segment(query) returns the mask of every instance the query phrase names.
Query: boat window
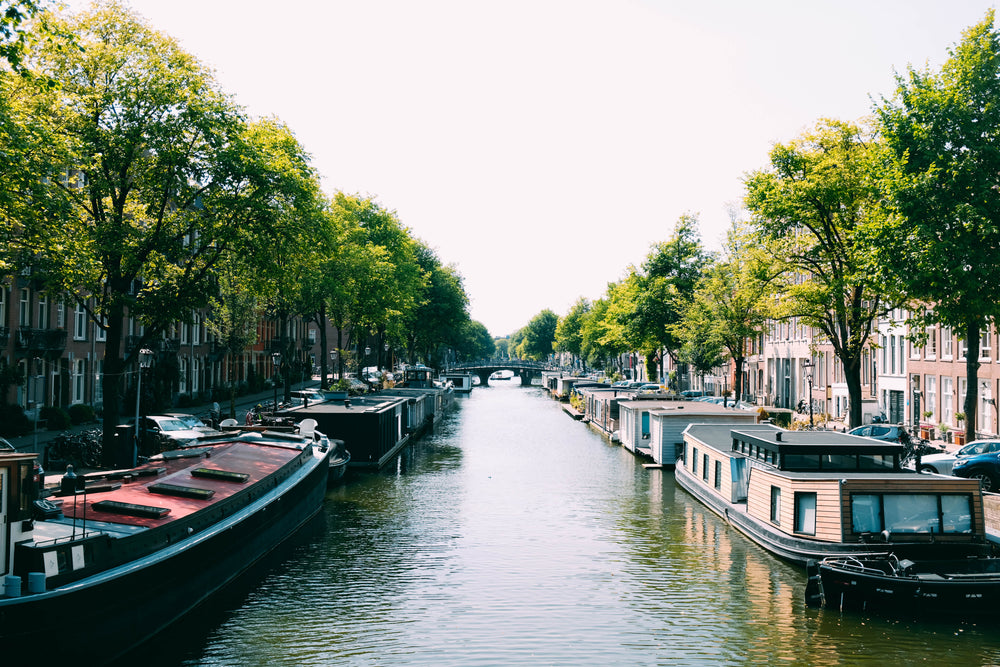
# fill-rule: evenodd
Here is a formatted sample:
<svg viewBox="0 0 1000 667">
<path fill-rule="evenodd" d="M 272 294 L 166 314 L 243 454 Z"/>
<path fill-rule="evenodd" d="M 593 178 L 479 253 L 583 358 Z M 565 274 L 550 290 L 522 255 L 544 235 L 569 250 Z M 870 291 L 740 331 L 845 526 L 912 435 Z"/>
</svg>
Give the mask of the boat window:
<svg viewBox="0 0 1000 667">
<path fill-rule="evenodd" d="M 820 467 L 820 459 L 818 455 L 784 454 L 783 469 L 790 470 L 818 470 Z"/>
<path fill-rule="evenodd" d="M 771 489 L 771 497 L 770 518 L 771 522 L 777 525 L 780 525 L 780 515 L 781 493 L 780 487 L 772 486 Z"/>
<path fill-rule="evenodd" d="M 890 470 L 894 468 L 894 460 L 893 456 L 885 455 L 875 455 L 867 454 L 859 456 L 859 468 L 862 470 Z"/>
<path fill-rule="evenodd" d="M 857 494 L 852 496 L 852 524 L 854 533 L 876 533 L 886 529 L 891 533 L 917 533 L 921 534 L 944 533 L 973 533 L 971 498 L 966 494 Z"/>
<path fill-rule="evenodd" d="M 811 535 L 815 535 L 816 531 L 816 510 L 817 494 L 814 492 L 796 492 L 794 495 L 795 511 L 794 525 L 794 532 Z"/>
<path fill-rule="evenodd" d="M 821 465 L 824 470 L 856 470 L 858 467 L 857 456 L 849 454 L 827 454 L 822 456 L 822 461 Z"/>
<path fill-rule="evenodd" d="M 714 469 L 714 485 L 716 489 L 721 489 L 721 462 L 716 459 Z"/>
<path fill-rule="evenodd" d="M 852 528 L 854 533 L 876 533 L 882 531 L 881 508 L 881 496 L 872 494 L 860 494 L 852 496 Z"/>
<path fill-rule="evenodd" d="M 966 495 L 944 495 L 940 497 L 942 514 L 942 532 L 949 533 L 972 533 L 972 514 L 970 497 Z"/>
<path fill-rule="evenodd" d="M 691 472 L 696 475 L 698 466 L 698 452 L 697 448 L 693 448 L 693 455 L 691 461 Z"/>
<path fill-rule="evenodd" d="M 887 495 L 883 497 L 883 506 L 885 521 L 885 528 L 892 533 L 913 533 L 940 532 L 940 521 L 938 510 L 937 496 L 930 494 L 912 495 Z"/>
<path fill-rule="evenodd" d="M 709 458 L 708 454 L 703 454 L 703 470 L 702 474 L 703 476 L 703 480 L 707 482 L 709 478 Z"/>
</svg>

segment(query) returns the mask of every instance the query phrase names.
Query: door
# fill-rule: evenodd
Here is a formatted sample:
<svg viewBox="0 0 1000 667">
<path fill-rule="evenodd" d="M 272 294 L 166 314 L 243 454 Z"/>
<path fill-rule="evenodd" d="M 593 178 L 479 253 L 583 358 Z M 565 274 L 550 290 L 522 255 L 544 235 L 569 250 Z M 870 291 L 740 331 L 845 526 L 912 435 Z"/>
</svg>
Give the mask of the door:
<svg viewBox="0 0 1000 667">
<path fill-rule="evenodd" d="M 732 502 L 743 502 L 747 500 L 748 490 L 749 469 L 746 459 L 738 457 L 730 458 L 731 464 L 732 490 Z"/>
</svg>

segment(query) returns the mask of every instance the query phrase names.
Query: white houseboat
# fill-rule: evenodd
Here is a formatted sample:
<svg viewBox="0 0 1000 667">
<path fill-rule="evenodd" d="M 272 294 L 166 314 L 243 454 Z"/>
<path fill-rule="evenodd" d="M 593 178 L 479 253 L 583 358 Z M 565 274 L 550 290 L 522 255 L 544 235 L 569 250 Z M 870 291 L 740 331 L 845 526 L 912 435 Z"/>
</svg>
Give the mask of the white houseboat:
<svg viewBox="0 0 1000 667">
<path fill-rule="evenodd" d="M 956 558 L 990 552 L 985 526 L 983 500 L 978 480 L 916 473 L 899 467 L 903 446 L 835 432 L 786 431 L 769 424 L 749 425 L 692 424 L 685 430 L 683 460 L 675 467 L 675 478 L 680 485 L 746 535 L 776 555 L 801 565 L 828 557 L 893 553 L 901 559 Z"/>
</svg>

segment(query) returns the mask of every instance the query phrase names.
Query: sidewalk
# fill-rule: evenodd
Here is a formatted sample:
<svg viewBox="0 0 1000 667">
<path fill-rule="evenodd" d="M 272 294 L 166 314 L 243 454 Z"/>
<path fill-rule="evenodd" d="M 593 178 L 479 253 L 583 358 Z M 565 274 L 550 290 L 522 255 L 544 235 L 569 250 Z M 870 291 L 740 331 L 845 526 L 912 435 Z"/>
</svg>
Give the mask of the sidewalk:
<svg viewBox="0 0 1000 667">
<path fill-rule="evenodd" d="M 45 461 L 45 451 L 47 444 L 64 433 L 77 433 L 95 428 L 102 429 L 102 422 L 96 421 L 89 423 L 74 425 L 62 430 L 41 430 L 21 436 L 6 438 L 18 452 L 36 452 L 40 463 Z M 235 397 L 235 418 L 239 423 L 243 423 L 246 412 L 256 405 L 274 401 L 274 389 L 266 391 Z M 174 412 L 192 414 L 198 416 L 208 415 L 211 411 L 212 404 L 208 403 L 184 408 L 175 408 L 165 409 L 164 412 Z M 304 388 L 319 386 L 319 379 L 315 378 L 309 381 L 291 384 L 291 391 Z M 227 400 L 219 403 L 223 419 L 229 417 L 230 405 Z M 125 423 L 135 415 L 122 413 L 120 423 Z M 283 396 L 280 387 L 278 393 L 279 399 Z"/>
</svg>

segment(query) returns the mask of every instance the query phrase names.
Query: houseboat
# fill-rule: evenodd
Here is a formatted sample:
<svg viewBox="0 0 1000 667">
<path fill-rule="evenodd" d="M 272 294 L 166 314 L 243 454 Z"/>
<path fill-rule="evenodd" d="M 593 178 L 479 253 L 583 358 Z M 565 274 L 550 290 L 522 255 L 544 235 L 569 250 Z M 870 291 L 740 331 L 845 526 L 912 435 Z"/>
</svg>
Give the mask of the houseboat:
<svg viewBox="0 0 1000 667">
<path fill-rule="evenodd" d="M 453 372 L 441 374 L 440 379 L 446 382 L 451 383 L 456 393 L 471 393 L 474 381 L 474 377 L 471 373 Z"/>
<path fill-rule="evenodd" d="M 778 556 L 803 566 L 811 559 L 821 560 L 827 557 L 889 555 L 915 560 L 987 555 L 990 551 L 985 525 L 983 500 L 978 480 L 915 473 L 900 467 L 904 446 L 835 432 L 813 431 L 787 431 L 771 425 L 692 424 L 685 429 L 683 459 L 675 468 L 675 479 L 685 489 L 751 539 Z"/>
<path fill-rule="evenodd" d="M 409 441 L 410 435 L 407 429 L 408 415 L 408 397 L 373 394 L 340 400 L 328 400 L 323 403 L 287 410 L 281 414 L 293 415 L 295 420 L 307 418 L 315 420 L 320 431 L 344 442 L 351 456 L 348 467 L 357 468 L 379 469 L 392 460 Z"/>
<path fill-rule="evenodd" d="M 0 453 L 0 565 L 5 589 L 0 597 L 0 639 L 4 644 L 4 664 L 104 664 L 126 654 L 196 607 L 270 551 L 320 510 L 327 487 L 329 460 L 333 448 L 321 433 L 308 438 L 291 434 L 234 432 L 208 445 L 162 453 L 140 467 L 113 473 L 74 476 L 71 470 L 62 478 L 59 495 L 39 500 L 29 477 L 34 454 Z"/>
<path fill-rule="evenodd" d="M 717 423 L 755 425 L 758 420 L 755 412 L 723 407 L 712 403 L 685 401 L 677 401 L 652 407 L 648 413 L 648 430 L 643 430 L 643 436 L 648 435 L 647 444 L 649 455 L 655 463 L 668 468 L 673 468 L 681 457 L 683 450 L 683 432 L 692 423 Z M 623 429 L 622 438 L 624 443 L 625 432 Z"/>
</svg>

